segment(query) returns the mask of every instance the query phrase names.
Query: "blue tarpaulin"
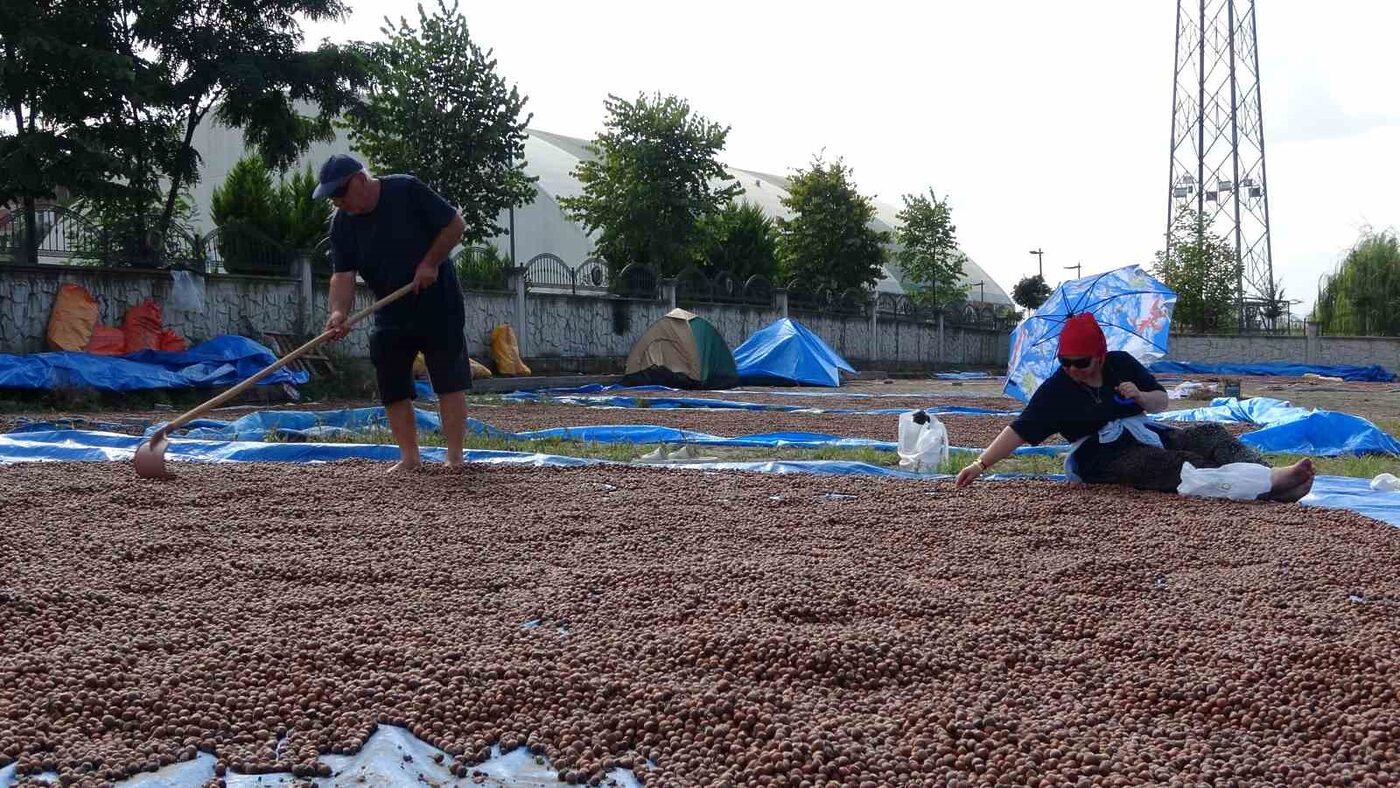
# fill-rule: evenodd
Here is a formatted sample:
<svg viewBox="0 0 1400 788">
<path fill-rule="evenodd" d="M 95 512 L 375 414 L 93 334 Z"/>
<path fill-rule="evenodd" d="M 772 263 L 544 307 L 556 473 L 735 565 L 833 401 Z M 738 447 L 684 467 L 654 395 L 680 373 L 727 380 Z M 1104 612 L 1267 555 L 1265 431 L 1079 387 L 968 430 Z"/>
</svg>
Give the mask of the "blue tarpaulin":
<svg viewBox="0 0 1400 788">
<path fill-rule="evenodd" d="M 855 415 L 895 415 L 913 410 L 909 408 L 891 408 L 862 410 L 846 409 L 824 409 L 803 405 L 789 405 L 770 403 L 755 403 L 736 400 L 676 397 L 652 397 L 642 398 L 617 395 L 586 395 L 554 394 L 532 391 L 520 391 L 503 395 L 502 399 L 517 402 L 550 402 L 556 404 L 606 408 L 701 409 L 732 409 L 758 411 L 802 412 Z M 934 406 L 923 409 L 932 414 L 954 413 L 1013 416 L 1020 412 L 967 406 Z"/>
<path fill-rule="evenodd" d="M 1210 364 L 1161 360 L 1150 365 L 1150 371 L 1163 374 L 1203 374 L 1272 377 L 1301 377 L 1308 373 L 1329 377 L 1335 377 L 1350 381 L 1392 382 L 1396 380 L 1396 375 L 1379 366 L 1323 365 L 1283 363 L 1223 364 Z"/>
<path fill-rule="evenodd" d="M 1156 417 L 1168 421 L 1203 421 L 1257 424 L 1261 429 L 1244 434 L 1239 440 L 1264 452 L 1284 452 L 1322 456 L 1377 454 L 1400 454 L 1400 442 L 1368 420 L 1354 415 L 1329 411 L 1300 408 L 1278 399 L 1259 397 L 1241 401 L 1234 398 L 1215 398 L 1208 407 L 1164 413 Z"/>
<path fill-rule="evenodd" d="M 0 389 L 46 390 L 84 388 L 108 391 L 225 387 L 241 382 L 278 359 L 269 349 L 245 337 L 226 334 L 182 352 L 144 351 L 116 357 L 77 352 L 49 352 L 21 355 L 0 354 Z M 306 383 L 308 376 L 303 372 L 294 372 L 285 368 L 275 372 L 261 382 L 266 385 Z"/>
<path fill-rule="evenodd" d="M 592 425 L 559 427 L 520 432 L 506 431 L 474 418 L 468 418 L 469 432 L 512 441 L 555 439 L 582 442 L 617 444 L 680 443 L 741 448 L 869 448 L 894 451 L 895 442 L 861 438 L 850 438 L 821 433 L 783 431 L 728 437 L 689 430 L 651 425 Z M 196 420 L 176 434 L 191 439 L 231 441 L 261 441 L 270 438 L 306 441 L 329 438 L 348 439 L 389 428 L 382 406 L 356 409 L 318 412 L 296 411 L 263 411 L 251 413 L 229 422 L 206 419 Z M 416 425 L 420 432 L 439 432 L 439 416 L 428 411 L 415 409 Z M 19 434 L 52 431 L 56 425 L 44 423 L 31 423 L 10 434 Z M 1064 446 L 1021 447 L 1021 454 L 1054 454 L 1064 450 Z M 148 436 L 162 425 L 156 424 L 147 429 Z"/>
<path fill-rule="evenodd" d="M 840 385 L 840 371 L 855 374 L 855 369 L 817 335 L 798 322 L 789 318 L 781 318 L 751 335 L 733 353 L 740 379 L 746 383 L 765 384 L 793 384 L 835 387 Z"/>
<path fill-rule="evenodd" d="M 1253 424 L 1262 428 L 1240 437 L 1243 442 L 1266 452 L 1284 452 L 1324 456 L 1355 454 L 1400 454 L 1400 442 L 1363 418 L 1347 414 L 1298 408 L 1270 397 L 1240 401 L 1233 398 L 1218 398 L 1208 407 L 1166 412 L 1155 418 L 1180 422 L 1200 421 Z M 652 425 L 592 425 L 560 427 L 523 433 L 506 432 L 475 419 L 468 420 L 474 431 L 512 440 L 555 438 L 605 443 L 690 442 L 737 446 L 868 447 L 893 450 L 894 443 L 841 438 L 820 433 L 786 432 L 752 436 L 725 437 Z M 388 428 L 382 407 L 317 412 L 280 410 L 254 412 L 231 422 L 197 420 L 188 426 L 188 437 L 227 440 L 261 440 L 270 435 L 284 438 L 313 439 L 328 437 L 349 437 Z M 927 408 L 934 415 L 957 414 L 1015 416 L 1014 412 L 1003 412 L 957 406 Z M 424 410 L 416 410 L 418 429 L 429 432 L 438 430 L 438 415 Z M 1065 446 L 1021 447 L 1019 453 L 1059 454 Z M 902 409 L 862 411 L 827 411 L 831 413 L 889 415 L 907 412 Z M 47 429 L 45 425 L 32 425 L 25 429 Z M 794 407 L 770 406 L 791 411 Z M 620 397 L 622 401 L 634 404 L 630 398 Z"/>
<path fill-rule="evenodd" d="M 398 460 L 397 448 L 391 445 L 206 441 L 174 438 L 165 455 L 173 461 L 322 463 L 353 459 L 365 459 L 389 462 Z M 129 461 L 143 438 L 97 432 L 53 431 L 0 435 L 0 463 L 39 461 Z M 1365 479 L 1320 476 L 1315 480 L 1312 493 L 1301 501 L 1305 505 L 1351 510 L 1400 527 L 1400 493 L 1370 490 Z M 679 467 L 698 470 L 730 470 L 769 473 L 796 473 L 828 475 L 947 480 L 949 475 L 929 476 L 859 462 L 839 461 L 764 461 L 756 462 L 711 462 L 687 463 Z M 598 460 L 523 452 L 467 450 L 467 462 L 543 466 L 581 466 L 606 464 Z M 424 447 L 422 451 L 425 462 L 443 462 L 444 450 L 439 447 Z M 984 483 L 993 483 L 996 477 L 988 477 Z"/>
</svg>

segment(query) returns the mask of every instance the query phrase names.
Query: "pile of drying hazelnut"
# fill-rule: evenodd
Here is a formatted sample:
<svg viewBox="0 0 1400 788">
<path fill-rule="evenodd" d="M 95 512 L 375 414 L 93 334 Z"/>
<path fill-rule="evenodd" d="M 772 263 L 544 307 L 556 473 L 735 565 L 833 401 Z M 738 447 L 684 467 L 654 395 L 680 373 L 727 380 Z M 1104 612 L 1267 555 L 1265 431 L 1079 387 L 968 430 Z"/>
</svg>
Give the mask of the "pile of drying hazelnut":
<svg viewBox="0 0 1400 788">
<path fill-rule="evenodd" d="M 178 482 L 137 481 L 127 464 L 30 464 L 0 469 L 0 764 L 80 782 L 110 782 L 208 751 L 223 772 L 330 775 L 324 755 L 355 752 L 381 724 L 401 725 L 439 749 L 462 777 L 497 744 L 544 756 L 564 781 L 595 782 L 611 767 L 631 768 L 650 785 L 1297 784 L 1394 783 L 1400 767 L 1400 531 L 1350 513 L 1276 504 L 1223 502 L 1040 482 L 978 483 L 961 492 L 944 483 L 601 467 L 574 469 L 488 468 L 388 477 L 382 464 L 359 462 L 319 466 L 177 465 Z"/>
</svg>

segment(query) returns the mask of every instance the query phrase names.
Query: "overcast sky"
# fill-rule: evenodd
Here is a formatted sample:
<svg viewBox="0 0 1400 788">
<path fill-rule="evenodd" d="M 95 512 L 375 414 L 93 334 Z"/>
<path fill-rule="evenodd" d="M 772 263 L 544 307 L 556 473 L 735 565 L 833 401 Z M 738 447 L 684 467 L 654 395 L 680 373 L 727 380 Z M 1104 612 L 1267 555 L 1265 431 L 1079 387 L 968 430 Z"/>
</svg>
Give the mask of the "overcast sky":
<svg viewBox="0 0 1400 788">
<path fill-rule="evenodd" d="M 845 159 L 862 191 L 898 207 L 901 195 L 933 189 L 950 197 L 961 247 L 1009 291 L 1017 279 L 1036 270 L 1032 248 L 1043 247 L 1046 278 L 1053 284 L 1075 274 L 1062 268 L 1082 262 L 1085 274 L 1133 263 L 1148 264 L 1162 243 L 1165 221 L 1176 3 L 1171 0 L 1038 0 L 824 3 L 777 0 L 713 0 L 705 5 L 614 0 L 567 2 L 462 0 L 475 42 L 495 50 L 501 73 L 527 95 L 534 128 L 588 138 L 601 128 L 606 94 L 671 93 L 686 98 L 698 113 L 732 127 L 722 160 L 731 166 L 786 175 L 822 150 Z M 1334 0 L 1325 7 L 1309 0 L 1262 0 L 1257 11 L 1274 267 L 1289 296 L 1313 302 L 1319 275 L 1331 270 L 1363 228 L 1400 227 L 1400 63 L 1393 52 L 1400 11 L 1397 0 Z M 377 39 L 386 12 L 413 7 L 385 0 L 350 0 L 354 14 L 344 23 L 307 25 L 309 40 Z"/>
</svg>

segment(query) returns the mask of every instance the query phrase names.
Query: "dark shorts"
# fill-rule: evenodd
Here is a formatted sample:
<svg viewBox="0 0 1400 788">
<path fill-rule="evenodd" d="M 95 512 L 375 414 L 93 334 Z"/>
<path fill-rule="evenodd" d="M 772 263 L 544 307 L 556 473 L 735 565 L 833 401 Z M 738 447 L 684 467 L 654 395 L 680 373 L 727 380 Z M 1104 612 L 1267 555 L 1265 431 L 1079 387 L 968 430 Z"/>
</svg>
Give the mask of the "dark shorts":
<svg viewBox="0 0 1400 788">
<path fill-rule="evenodd" d="M 462 329 L 457 327 L 429 333 L 417 330 L 385 327 L 376 327 L 370 338 L 370 357 L 376 369 L 377 384 L 381 402 L 386 405 L 416 398 L 413 366 L 418 353 L 422 351 L 433 391 L 439 395 L 471 389 L 471 369 Z"/>
</svg>

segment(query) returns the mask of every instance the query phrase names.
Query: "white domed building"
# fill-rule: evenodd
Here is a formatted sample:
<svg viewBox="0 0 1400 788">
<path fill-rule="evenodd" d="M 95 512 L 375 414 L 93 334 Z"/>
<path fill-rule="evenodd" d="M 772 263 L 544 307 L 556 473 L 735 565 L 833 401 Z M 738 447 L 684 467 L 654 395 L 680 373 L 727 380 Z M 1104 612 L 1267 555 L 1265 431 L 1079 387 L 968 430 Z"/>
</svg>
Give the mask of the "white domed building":
<svg viewBox="0 0 1400 788">
<path fill-rule="evenodd" d="M 593 254 L 593 240 L 581 225 L 571 220 L 560 208 L 558 198 L 574 197 L 582 193 L 583 187 L 573 174 L 579 163 L 592 157 L 588 147 L 589 141 L 531 129 L 525 144 L 526 170 L 536 178 L 536 200 L 530 205 L 516 209 L 514 219 L 516 231 L 515 258 L 521 265 L 540 254 L 553 254 L 575 267 Z M 781 202 L 789 195 L 787 178 L 727 166 L 726 171 L 742 186 L 743 193 L 739 198 L 757 206 L 772 219 L 791 217 L 791 213 Z M 1013 303 L 1004 290 L 973 261 L 964 257 L 964 284 L 972 284 L 969 295 L 970 302 L 1010 308 Z M 897 208 L 875 200 L 876 216 L 873 226 L 892 235 L 898 225 Z M 877 292 L 900 294 L 904 292 L 901 272 L 895 264 L 886 264 L 884 275 L 877 284 Z M 492 242 L 504 252 L 509 252 L 509 237 L 503 235 Z M 506 226 L 509 218 L 503 215 L 499 224 Z"/>
<path fill-rule="evenodd" d="M 522 266 L 541 254 L 554 255 L 569 267 L 577 268 L 594 255 L 593 237 L 562 211 L 558 199 L 582 194 L 582 184 L 572 175 L 580 162 L 591 157 L 587 141 L 530 128 L 525 144 L 526 172 L 537 179 L 535 201 L 514 211 L 514 259 Z M 195 143 L 203 163 L 200 181 L 190 190 L 202 233 L 214 229 L 208 215 L 212 190 L 222 183 L 229 170 L 244 153 L 241 132 L 206 121 L 196 132 Z M 741 198 L 758 206 L 773 219 L 792 215 L 780 200 L 787 196 L 788 179 L 754 171 L 726 168 L 743 189 Z M 964 257 L 964 284 L 969 284 L 969 302 L 983 303 L 998 310 L 1015 308 L 1007 293 L 972 260 Z M 315 144 L 298 165 L 316 168 L 329 154 L 350 149 L 347 137 L 339 133 L 334 142 Z M 879 293 L 902 294 L 905 290 L 897 265 L 889 263 L 876 287 Z M 898 207 L 875 201 L 876 215 L 873 226 L 894 235 Z M 491 240 L 491 244 L 506 256 L 512 248 L 508 234 Z M 509 227 L 509 213 L 504 211 L 498 222 L 502 227 Z"/>
</svg>

